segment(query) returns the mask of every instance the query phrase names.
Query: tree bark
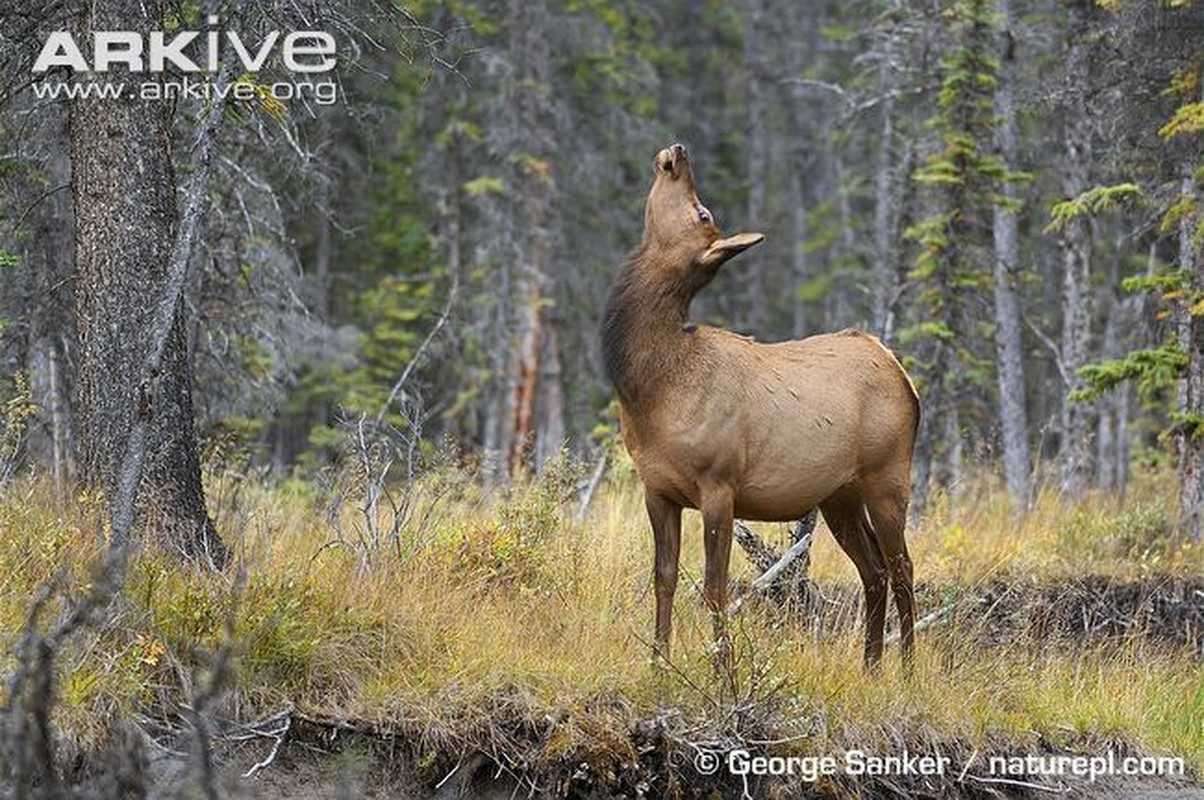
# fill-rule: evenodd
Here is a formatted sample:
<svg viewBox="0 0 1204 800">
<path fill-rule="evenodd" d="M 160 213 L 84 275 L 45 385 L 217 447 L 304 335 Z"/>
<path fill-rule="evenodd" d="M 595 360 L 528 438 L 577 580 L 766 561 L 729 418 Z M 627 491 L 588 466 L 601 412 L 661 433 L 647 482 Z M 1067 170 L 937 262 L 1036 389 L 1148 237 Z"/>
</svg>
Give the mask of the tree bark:
<svg viewBox="0 0 1204 800">
<path fill-rule="evenodd" d="M 540 351 L 539 344 L 542 337 L 542 315 L 539 309 L 539 293 L 533 293 L 524 299 L 523 317 L 521 323 L 521 341 L 519 351 L 513 363 L 516 374 L 511 378 L 513 397 L 512 403 L 513 411 L 512 435 L 508 460 L 508 473 L 511 478 L 518 475 L 527 463 L 529 450 L 533 446 L 536 393 L 540 368 Z"/>
<path fill-rule="evenodd" d="M 1088 405 L 1069 401 L 1071 393 L 1084 386 L 1076 371 L 1087 363 L 1091 316 L 1091 270 L 1092 234 L 1089 221 L 1080 215 L 1066 223 L 1060 243 L 1063 259 L 1063 273 L 1061 358 L 1068 381 L 1062 401 L 1060 455 L 1060 490 L 1069 499 L 1076 499 L 1082 495 L 1091 474 L 1091 451 L 1089 431 L 1091 409 Z M 1063 193 L 1068 198 L 1075 198 L 1088 188 L 1092 144 L 1090 122 L 1085 96 L 1090 79 L 1087 60 L 1087 12 L 1082 0 L 1070 3 L 1067 24 L 1066 99 L 1063 117 L 1064 131 Z"/>
<path fill-rule="evenodd" d="M 791 130 L 786 191 L 790 210 L 791 332 L 794 339 L 807 335 L 810 326 L 801 288 L 813 275 L 808 251 L 809 165 L 813 163 L 812 150 L 816 145 L 810 132 L 812 125 L 806 87 L 799 79 L 804 74 L 809 62 L 815 55 L 819 25 L 815 7 L 811 4 L 786 3 L 784 7 L 790 14 L 790 24 L 798 30 L 805 31 L 805 35 L 789 37 L 785 45 L 787 75 L 794 80 L 781 82 L 781 100 L 788 109 L 784 119 Z M 783 10 L 776 8 L 771 13 L 778 14 Z"/>
<path fill-rule="evenodd" d="M 1017 288 L 1019 276 L 1018 198 L 1014 185 L 1005 179 L 999 188 L 1002 201 L 995 204 L 993 211 L 995 335 L 995 346 L 1005 484 L 1014 510 L 1022 514 L 1030 502 L 1030 461 L 1020 304 Z M 1015 45 L 1010 29 L 1012 22 L 1008 0 L 998 0 L 997 12 L 1005 23 L 998 81 L 994 99 L 997 118 L 996 141 L 998 152 L 1008 170 L 1015 170 L 1018 159 L 1018 137 L 1013 87 L 1015 80 Z"/>
<path fill-rule="evenodd" d="M 763 72 L 766 45 L 764 33 L 765 15 L 764 0 L 746 0 L 744 20 L 744 60 L 747 73 L 745 88 L 747 101 L 745 153 L 748 187 L 746 227 L 750 230 L 764 230 L 766 226 L 767 165 L 769 148 L 767 95 Z M 754 333 L 762 332 L 765 322 L 765 310 L 767 303 L 765 287 L 765 270 L 752 268 L 741 278 L 745 286 L 744 327 Z"/>
<path fill-rule="evenodd" d="M 105 492 L 111 504 L 117 502 L 119 477 L 136 416 L 147 423 L 147 450 L 137 505 L 139 526 L 156 531 L 188 558 L 210 558 L 220 564 L 227 555 L 205 509 L 191 398 L 191 368 L 188 362 L 183 315 L 174 313 L 152 392 L 140 382 L 153 345 L 147 338 L 155 316 L 155 301 L 164 291 L 177 230 L 176 186 L 170 151 L 172 104 L 165 101 L 76 99 L 70 109 L 70 140 L 73 172 L 71 185 L 76 225 L 76 307 L 79 344 L 78 411 L 81 479 L 86 486 Z M 137 0 L 95 0 L 83 27 L 89 30 L 148 30 L 159 27 L 160 7 Z M 106 76 L 120 81 L 122 74 L 110 72 Z"/>
<path fill-rule="evenodd" d="M 334 260 L 334 246 L 331 219 L 331 188 L 335 177 L 319 173 L 316 177 L 313 217 L 315 237 L 312 310 L 321 322 L 327 323 L 331 320 L 330 291 L 332 278 L 331 267 Z M 320 113 L 317 122 L 316 138 L 321 145 L 331 144 L 331 126 L 328 113 Z"/>
<path fill-rule="evenodd" d="M 555 319 L 548 319 L 543 327 L 543 338 L 538 381 L 538 408 L 535 441 L 535 469 L 539 474 L 559 455 L 566 442 L 566 433 L 563 382 L 563 370 L 561 362 L 559 342 Z"/>
<path fill-rule="evenodd" d="M 943 376 L 947 372 L 950 359 L 947 346 L 938 342 L 935 350 L 931 382 L 922 391 L 922 411 L 913 460 L 913 479 L 909 509 L 910 520 L 913 526 L 917 525 L 929 499 L 937 451 L 938 419 L 943 419 L 948 406 L 948 389 Z"/>
<path fill-rule="evenodd" d="M 943 434 L 942 473 L 940 483 L 945 489 L 955 507 L 958 505 L 964 488 L 962 478 L 964 474 L 964 439 L 959 412 L 960 404 L 952 402 L 947 405 L 947 411 L 943 417 L 944 430 Z"/>
<path fill-rule="evenodd" d="M 895 117 L 894 96 L 896 76 L 899 70 L 897 32 L 894 28 L 888 32 L 882 51 L 878 72 L 878 92 L 881 97 L 879 112 L 880 118 L 874 178 L 875 193 L 873 219 L 873 278 L 871 321 L 872 328 L 884 342 L 889 344 L 894 328 L 894 300 L 898 290 L 897 247 L 898 196 L 895 163 Z"/>
<path fill-rule="evenodd" d="M 70 178 L 65 106 L 56 104 L 45 107 L 40 113 L 42 120 L 39 129 L 47 153 L 43 173 L 47 186 L 38 197 L 25 198 L 32 208 L 30 215 L 32 235 L 26 238 L 23 261 L 35 275 L 36 295 L 33 299 L 28 360 L 32 401 L 41 409 L 29 432 L 29 450 L 31 458 L 49 467 L 57 497 L 63 501 L 75 477 L 74 442 L 70 395 L 72 380 L 69 368 L 68 345 L 73 329 L 71 314 L 72 296 L 70 280 L 73 254 L 70 194 L 66 191 Z"/>
<path fill-rule="evenodd" d="M 809 269 L 806 238 L 807 234 L 806 213 L 802 175 L 801 157 L 792 166 L 791 173 L 788 179 L 788 199 L 791 205 L 791 285 L 792 289 L 791 308 L 792 323 L 791 330 L 793 338 L 801 338 L 807 335 L 807 317 L 805 304 L 800 290 L 809 277 Z"/>
<path fill-rule="evenodd" d="M 1119 490 L 1121 480 L 1120 453 L 1123 449 L 1124 399 L 1128 386 L 1122 385 L 1107 392 L 1097 400 L 1096 449 L 1096 465 L 1095 488 L 1101 493 L 1110 493 Z M 1101 356 L 1105 359 L 1116 359 L 1125 355 L 1121 342 L 1121 329 L 1130 323 L 1128 305 L 1118 295 L 1122 278 L 1121 257 L 1118 252 L 1109 259 L 1109 273 L 1106 283 L 1107 288 L 1102 296 L 1105 322 L 1102 337 Z"/>
<path fill-rule="evenodd" d="M 508 473 L 513 476 L 529 463 L 539 469 L 552 446 L 559 449 L 564 429 L 563 408 L 558 339 L 550 329 L 548 311 L 558 290 L 552 267 L 551 207 L 554 191 L 549 154 L 554 150 L 554 135 L 544 92 L 550 92 L 551 68 L 547 40 L 548 10 L 545 3 L 513 0 L 509 8 L 511 33 L 510 63 L 514 71 L 507 124 L 512 132 L 519 201 L 511 201 L 518 218 L 514 296 L 519 310 L 516 335 L 519 351 L 508 360 L 509 417 L 506 441 Z"/>
<path fill-rule="evenodd" d="M 1179 512 L 1179 528 L 1190 541 L 1199 542 L 1204 535 L 1204 430 L 1196 427 L 1204 410 L 1204 315 L 1181 308 L 1177 322 L 1179 342 L 1188 359 L 1186 375 L 1180 383 L 1179 411 L 1183 418 L 1178 427 L 1180 495 Z M 1204 263 L 1193 236 L 1197 220 L 1188 215 L 1179 225 L 1179 266 L 1191 277 L 1190 296 L 1200 296 L 1204 291 Z M 1196 194 L 1189 162 L 1187 176 L 1183 180 L 1183 194 Z"/>
</svg>

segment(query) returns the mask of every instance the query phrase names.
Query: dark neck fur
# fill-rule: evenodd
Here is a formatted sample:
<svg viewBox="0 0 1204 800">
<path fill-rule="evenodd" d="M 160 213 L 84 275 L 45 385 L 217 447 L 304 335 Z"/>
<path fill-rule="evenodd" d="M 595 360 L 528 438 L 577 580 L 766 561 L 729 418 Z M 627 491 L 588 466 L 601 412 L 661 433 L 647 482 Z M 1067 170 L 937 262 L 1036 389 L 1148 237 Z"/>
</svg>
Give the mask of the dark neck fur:
<svg viewBox="0 0 1204 800">
<path fill-rule="evenodd" d="M 602 351 L 606 373 L 624 403 L 632 403 L 647 397 L 656 387 L 664 385 L 670 376 L 677 374 L 676 363 L 684 351 L 683 328 L 687 323 L 690 302 L 700 286 L 691 286 L 685 281 L 665 280 L 672 272 L 649 263 L 647 249 L 642 247 L 632 254 L 613 282 L 602 322 Z"/>
</svg>

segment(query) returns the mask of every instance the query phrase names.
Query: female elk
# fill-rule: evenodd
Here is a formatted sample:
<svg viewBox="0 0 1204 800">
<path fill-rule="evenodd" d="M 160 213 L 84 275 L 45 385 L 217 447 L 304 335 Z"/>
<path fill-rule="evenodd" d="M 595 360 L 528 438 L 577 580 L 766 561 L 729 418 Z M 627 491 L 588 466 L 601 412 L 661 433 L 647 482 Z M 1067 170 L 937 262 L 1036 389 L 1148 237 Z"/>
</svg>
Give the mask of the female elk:
<svg viewBox="0 0 1204 800">
<path fill-rule="evenodd" d="M 677 143 L 656 154 L 653 181 L 646 203 L 643 240 L 614 280 L 604 317 L 602 336 L 605 367 L 620 399 L 622 435 L 644 485 L 655 540 L 656 648 L 668 656 L 672 602 L 677 581 L 682 508 L 701 509 L 704 526 L 705 568 L 704 598 L 713 615 L 723 658 L 728 652 L 722 619 L 725 610 L 733 517 L 765 521 L 792 521 L 818 505 L 840 545 L 858 569 L 866 597 L 865 662 L 870 667 L 882 657 L 888 575 L 899 613 L 903 659 L 910 663 L 915 613 L 911 565 L 904 538 L 912 453 L 920 413 L 917 393 L 900 363 L 874 337 L 852 330 L 769 344 L 687 320 L 691 298 L 714 278 L 720 264 L 764 239 L 758 232 L 722 238 L 708 210 L 699 202 L 685 148 Z"/>
</svg>

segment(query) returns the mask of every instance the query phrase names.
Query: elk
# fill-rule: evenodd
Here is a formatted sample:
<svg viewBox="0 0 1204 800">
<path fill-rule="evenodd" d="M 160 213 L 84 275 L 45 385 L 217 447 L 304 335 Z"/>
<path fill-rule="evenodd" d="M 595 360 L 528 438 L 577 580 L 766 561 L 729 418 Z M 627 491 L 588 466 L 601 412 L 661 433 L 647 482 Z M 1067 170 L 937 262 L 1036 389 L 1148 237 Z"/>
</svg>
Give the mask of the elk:
<svg viewBox="0 0 1204 800">
<path fill-rule="evenodd" d="M 724 626 L 733 520 L 790 521 L 818 506 L 841 548 L 854 563 L 863 585 L 866 607 L 864 660 L 868 669 L 881 660 L 889 580 L 898 610 L 903 663 L 911 665 L 915 614 L 912 566 L 903 536 L 910 490 L 910 468 L 920 411 L 917 391 L 900 363 L 875 337 L 853 330 L 767 344 L 719 328 L 690 322 L 691 299 L 714 279 L 721 264 L 764 239 L 759 232 L 722 237 L 709 211 L 699 200 L 685 147 L 675 143 L 655 155 L 653 181 L 646 200 L 643 239 L 613 281 L 602 324 L 602 348 L 606 372 L 620 399 L 622 437 L 642 481 L 655 542 L 655 652 L 668 659 L 672 604 L 678 577 L 682 510 L 688 508 L 702 511 L 705 558 L 704 601 L 712 613 L 721 662 L 731 658 Z"/>
</svg>

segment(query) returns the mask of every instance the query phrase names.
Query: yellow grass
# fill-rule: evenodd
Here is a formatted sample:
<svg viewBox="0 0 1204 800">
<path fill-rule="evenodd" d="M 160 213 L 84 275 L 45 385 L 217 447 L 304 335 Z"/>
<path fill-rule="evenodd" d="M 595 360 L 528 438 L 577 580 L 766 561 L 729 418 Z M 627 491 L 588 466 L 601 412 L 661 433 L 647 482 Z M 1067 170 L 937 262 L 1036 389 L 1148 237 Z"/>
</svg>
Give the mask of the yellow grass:
<svg viewBox="0 0 1204 800">
<path fill-rule="evenodd" d="M 95 742 L 114 712 L 180 702 L 178 688 L 200 648 L 219 648 L 232 619 L 238 700 L 245 715 L 291 703 L 310 713 L 387 722 L 401 718 L 450 727 L 500 693 L 520 691 L 551 708 L 574 708 L 600 696 L 622 697 L 641 713 L 672 706 L 700 716 L 714 713 L 720 689 L 710 665 L 710 624 L 696 593 L 702 561 L 697 515 L 687 511 L 680 586 L 675 609 L 674 670 L 654 669 L 649 665 L 651 540 L 637 483 L 622 472 L 599 492 L 585 521 L 575 523 L 554 482 L 520 487 L 508 497 L 489 498 L 467 485 L 438 507 L 426 526 L 372 551 L 363 548 L 363 514 L 349 502 L 330 525 L 311 487 L 218 475 L 209 482 L 224 532 L 235 534 L 246 581 L 181 569 L 168 557 L 148 547 L 130 564 L 121 619 L 82 637 L 63 661 L 61 725 L 84 746 Z M 807 732 L 811 743 L 884 741 L 891 731 L 917 730 L 974 744 L 1001 734 L 1029 744 L 1039 735 L 1057 743 L 1083 733 L 1121 736 L 1155 752 L 1181 754 L 1196 771 L 1204 769 L 1204 692 L 1198 655 L 1139 640 L 1077 652 L 1070 645 L 1036 652 L 1026 641 L 979 649 L 927 631 L 920 637 L 916 677 L 905 682 L 890 651 L 882 674 L 868 681 L 861 671 L 861 627 L 823 638 L 749 603 L 734 621 L 741 693 L 773 698 L 786 734 Z M 954 503 L 942 499 L 909 537 L 919 583 L 965 586 L 996 579 L 1101 573 L 1125 577 L 1167 572 L 1199 576 L 1204 570 L 1201 552 L 1164 532 L 1170 501 L 1152 478 L 1134 490 L 1124 508 L 1099 498 L 1070 509 L 1045 496 L 1024 523 L 1013 523 L 1001 493 L 987 487 Z M 11 650 L 34 588 L 65 566 L 78 587 L 95 552 L 99 515 L 88 503 L 58 512 L 41 482 L 17 482 L 0 495 L 0 631 Z M 855 583 L 855 572 L 826 533 L 820 532 L 813 554 L 812 576 L 826 585 Z M 420 506 L 434 495 L 429 488 L 415 495 Z M 737 554 L 735 572 L 748 573 Z M 760 526 L 772 538 L 777 526 Z"/>
</svg>

